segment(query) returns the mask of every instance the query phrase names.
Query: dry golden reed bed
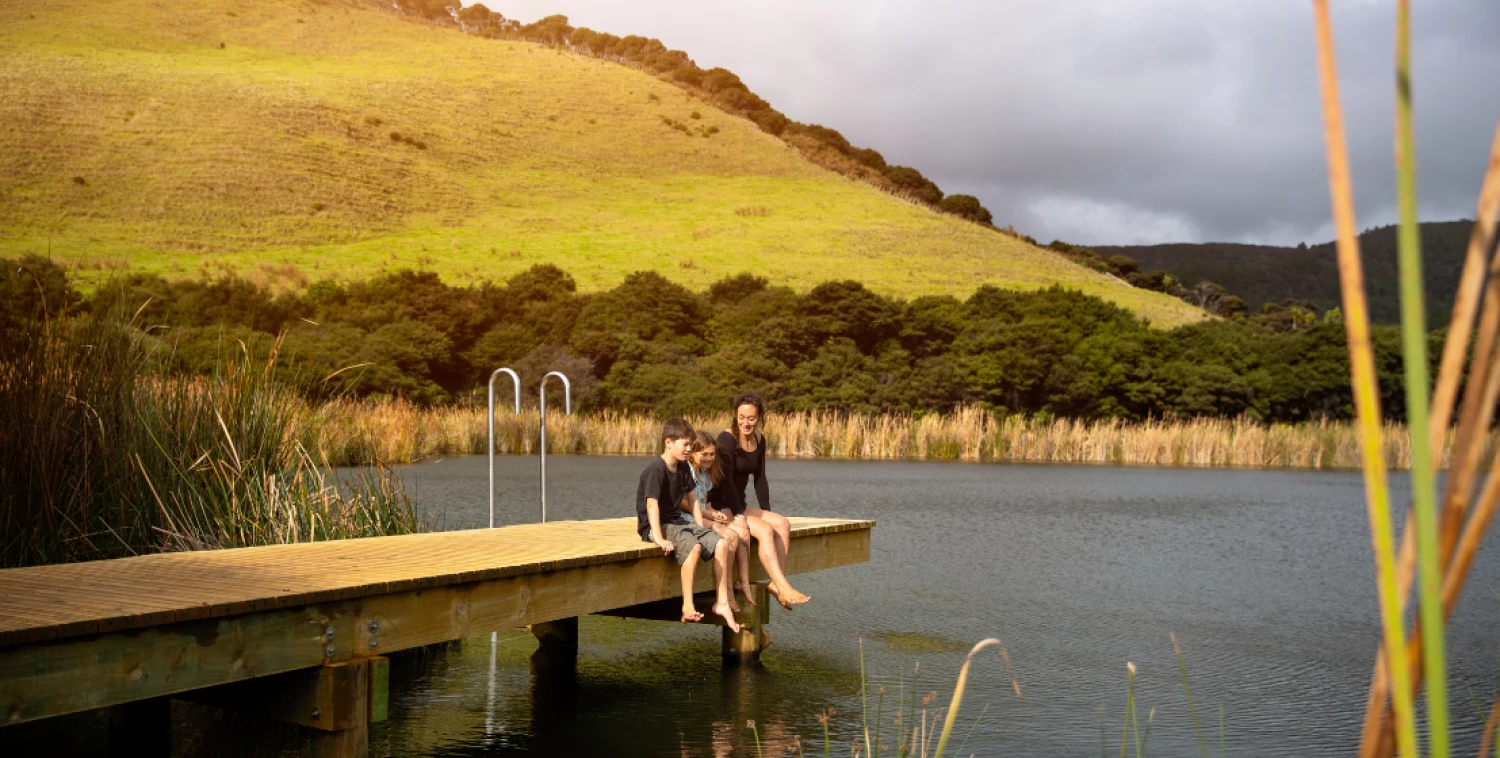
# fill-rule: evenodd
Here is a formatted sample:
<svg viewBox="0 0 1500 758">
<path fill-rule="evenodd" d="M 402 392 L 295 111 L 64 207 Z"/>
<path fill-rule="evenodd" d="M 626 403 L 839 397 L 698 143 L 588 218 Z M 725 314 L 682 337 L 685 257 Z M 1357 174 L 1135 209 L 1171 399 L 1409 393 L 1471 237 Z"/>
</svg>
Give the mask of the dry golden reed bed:
<svg viewBox="0 0 1500 758">
<path fill-rule="evenodd" d="M 1172 422 L 1038 420 L 1014 416 L 999 417 L 972 407 L 949 414 L 921 416 L 894 414 L 872 416 L 813 412 L 770 415 L 765 429 L 773 456 L 792 458 L 917 459 L 1215 467 L 1358 468 L 1359 447 L 1353 427 L 1345 422 L 1264 425 L 1247 419 L 1200 419 Z M 378 461 L 397 463 L 442 456 L 482 454 L 487 450 L 483 407 L 425 408 L 397 400 L 365 402 L 337 401 L 314 409 L 305 428 L 311 442 L 339 463 Z M 569 417 L 549 413 L 549 453 L 644 455 L 657 450 L 660 421 L 650 416 L 606 411 Z M 498 454 L 534 454 L 538 437 L 538 414 L 533 408 L 516 415 L 502 408 L 495 422 Z M 1406 468 L 1410 463 L 1405 427 L 1388 423 L 1384 440 L 1386 457 L 1391 468 Z M 716 431 L 726 427 L 726 415 L 688 419 L 696 426 Z"/>
</svg>

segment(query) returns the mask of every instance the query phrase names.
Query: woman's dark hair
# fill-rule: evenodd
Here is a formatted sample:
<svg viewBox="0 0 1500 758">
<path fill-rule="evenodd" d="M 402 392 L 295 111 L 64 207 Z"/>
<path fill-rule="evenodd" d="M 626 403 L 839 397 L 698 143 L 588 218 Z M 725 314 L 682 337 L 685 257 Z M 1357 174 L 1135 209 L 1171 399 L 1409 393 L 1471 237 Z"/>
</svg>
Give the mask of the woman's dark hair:
<svg viewBox="0 0 1500 758">
<path fill-rule="evenodd" d="M 765 413 L 763 400 L 758 394 L 752 393 L 741 393 L 734 398 L 731 410 L 732 413 L 736 413 L 739 407 L 746 405 L 751 405 L 755 407 L 758 415 L 764 420 Z"/>
<path fill-rule="evenodd" d="M 758 394 L 750 393 L 741 393 L 734 398 L 731 410 L 731 430 L 735 439 L 736 449 L 740 446 L 740 438 L 737 417 L 738 408 L 744 405 L 752 405 L 756 410 L 759 421 L 755 434 L 757 438 L 763 438 L 762 426 L 765 421 L 765 414 L 763 400 Z"/>
</svg>

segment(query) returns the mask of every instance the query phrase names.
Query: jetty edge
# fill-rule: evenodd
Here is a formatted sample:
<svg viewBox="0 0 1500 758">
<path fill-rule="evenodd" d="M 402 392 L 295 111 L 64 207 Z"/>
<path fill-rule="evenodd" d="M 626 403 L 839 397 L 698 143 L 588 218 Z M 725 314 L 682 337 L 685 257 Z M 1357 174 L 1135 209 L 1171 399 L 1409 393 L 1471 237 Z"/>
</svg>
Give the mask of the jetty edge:
<svg viewBox="0 0 1500 758">
<path fill-rule="evenodd" d="M 592 613 L 659 619 L 661 603 L 681 596 L 677 566 L 636 535 L 634 517 L 522 524 L 497 528 L 150 555 L 90 562 L 0 570 L 0 726 L 119 705 L 142 714 L 146 700 L 164 705 L 170 695 L 238 708 L 322 730 L 338 745 L 318 754 L 363 755 L 366 724 L 384 719 L 386 653 L 529 625 L 545 647 L 577 648 L 577 616 Z M 793 517 L 787 574 L 799 574 L 869 561 L 873 521 Z M 745 609 L 740 635 L 724 630 L 724 655 L 752 661 L 768 639 L 764 569 L 752 556 L 759 610 Z M 698 572 L 697 590 L 712 589 L 712 572 Z"/>
</svg>

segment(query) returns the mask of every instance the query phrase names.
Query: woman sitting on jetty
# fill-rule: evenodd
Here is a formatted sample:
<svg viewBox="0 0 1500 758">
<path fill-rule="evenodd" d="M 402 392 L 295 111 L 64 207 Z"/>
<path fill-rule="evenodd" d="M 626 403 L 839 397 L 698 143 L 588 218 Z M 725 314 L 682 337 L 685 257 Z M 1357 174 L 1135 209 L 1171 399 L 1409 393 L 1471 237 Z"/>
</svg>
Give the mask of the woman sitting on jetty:
<svg viewBox="0 0 1500 758">
<path fill-rule="evenodd" d="M 765 473 L 766 457 L 765 437 L 758 430 L 764 416 L 764 403 L 757 394 L 744 393 L 733 400 L 734 418 L 732 428 L 721 432 L 717 438 L 718 456 L 725 473 L 723 501 L 736 515 L 744 513 L 750 533 L 758 543 L 758 553 L 770 580 L 768 589 L 786 609 L 809 601 L 810 597 L 794 589 L 784 575 L 790 538 L 790 523 L 785 517 L 771 510 L 769 488 Z M 748 504 L 746 489 L 751 474 L 755 476 L 755 489 L 758 507 Z"/>
<path fill-rule="evenodd" d="M 732 533 L 737 537 L 736 555 L 730 560 L 731 569 L 738 565 L 738 580 L 730 582 L 731 587 L 738 588 L 750 605 L 754 606 L 749 570 L 748 547 L 750 536 L 747 520 L 743 513 L 735 514 L 724 501 L 724 495 L 730 488 L 730 484 L 719 461 L 714 436 L 708 431 L 696 430 L 689 449 L 688 460 L 696 495 L 703 509 L 701 525 L 712 529 L 722 536 Z M 734 612 L 740 611 L 731 590 L 730 603 Z M 722 520 L 714 517 L 720 513 Z"/>
</svg>

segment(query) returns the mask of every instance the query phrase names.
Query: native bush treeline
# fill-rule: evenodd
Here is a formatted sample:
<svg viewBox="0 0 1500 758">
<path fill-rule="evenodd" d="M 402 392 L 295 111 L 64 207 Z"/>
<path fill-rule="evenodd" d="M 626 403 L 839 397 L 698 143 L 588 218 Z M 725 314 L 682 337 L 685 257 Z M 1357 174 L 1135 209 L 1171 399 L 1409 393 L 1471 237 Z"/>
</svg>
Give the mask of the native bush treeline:
<svg viewBox="0 0 1500 758">
<path fill-rule="evenodd" d="M 830 281 L 802 294 L 744 273 L 695 293 L 654 273 L 636 273 L 611 290 L 580 294 L 567 272 L 541 264 L 499 283 L 453 287 L 429 272 L 401 271 L 353 283 L 317 282 L 301 293 L 277 294 L 239 277 L 170 281 L 151 275 L 129 275 L 104 284 L 82 307 L 129 314 L 182 371 L 200 372 L 242 353 L 260 356 L 276 351 L 278 370 L 311 393 L 402 396 L 429 405 L 480 397 L 484 378 L 497 366 L 520 370 L 531 395 L 542 372 L 559 369 L 572 378 L 579 406 L 669 414 L 714 411 L 737 391 L 759 390 L 780 410 L 932 412 L 970 405 L 1006 412 L 1085 418 L 1251 417 L 1271 421 L 1348 417 L 1350 408 L 1345 338 L 1335 310 L 1319 320 L 1274 312 L 1157 331 L 1125 309 L 1060 287 L 1024 293 L 984 285 L 968 298 L 928 296 L 906 301 L 884 297 L 852 281 Z M 1391 418 L 1403 418 L 1398 338 L 1394 328 L 1375 330 L 1384 407 Z M 38 302 L 7 300 L 6 324 L 40 318 Z M 31 271 L 53 266 L 35 258 Z M 62 272 L 41 272 L 42 282 Z"/>
<path fill-rule="evenodd" d="M 1334 242 L 1311 245 L 1279 246 L 1224 243 L 1172 244 L 1097 248 L 1098 254 L 1115 257 L 1131 256 L 1143 268 L 1159 268 L 1171 271 L 1188 281 L 1211 280 L 1242 297 L 1252 311 L 1289 298 L 1304 300 L 1320 309 L 1336 308 L 1341 298 Z M 1428 324 L 1448 323 L 1466 254 L 1473 221 L 1422 222 L 1421 235 Z M 1384 226 L 1366 230 L 1359 236 L 1372 320 L 1378 323 L 1399 323 L 1399 281 L 1396 259 L 1396 226 Z"/>
</svg>

